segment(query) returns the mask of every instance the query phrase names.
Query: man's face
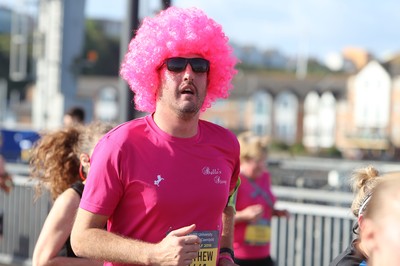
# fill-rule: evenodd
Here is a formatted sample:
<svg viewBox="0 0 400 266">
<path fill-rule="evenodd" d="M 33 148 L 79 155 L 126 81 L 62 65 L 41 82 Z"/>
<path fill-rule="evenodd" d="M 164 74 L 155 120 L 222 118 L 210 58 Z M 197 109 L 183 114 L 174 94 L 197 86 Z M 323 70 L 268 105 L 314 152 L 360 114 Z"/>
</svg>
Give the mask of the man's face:
<svg viewBox="0 0 400 266">
<path fill-rule="evenodd" d="M 185 68 L 181 71 L 177 70 L 177 71 L 168 70 L 167 64 L 164 64 L 160 69 L 160 88 L 157 99 L 157 109 L 163 109 L 167 108 L 177 114 L 182 118 L 189 117 L 198 113 L 202 106 L 206 96 L 208 83 L 207 78 L 208 72 L 194 72 L 192 65 L 188 62 Z M 179 57 L 186 58 L 202 58 L 198 55 L 194 54 L 188 54 Z"/>
</svg>

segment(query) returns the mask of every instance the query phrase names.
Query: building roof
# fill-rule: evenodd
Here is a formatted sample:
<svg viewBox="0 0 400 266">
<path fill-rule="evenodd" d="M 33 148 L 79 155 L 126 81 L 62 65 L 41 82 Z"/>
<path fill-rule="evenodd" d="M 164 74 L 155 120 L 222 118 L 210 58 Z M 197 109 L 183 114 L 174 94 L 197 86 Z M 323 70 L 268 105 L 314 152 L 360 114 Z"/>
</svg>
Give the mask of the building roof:
<svg viewBox="0 0 400 266">
<path fill-rule="evenodd" d="M 394 55 L 386 61 L 382 63 L 383 67 L 388 71 L 391 77 L 398 76 L 400 76 L 400 52 Z"/>
</svg>

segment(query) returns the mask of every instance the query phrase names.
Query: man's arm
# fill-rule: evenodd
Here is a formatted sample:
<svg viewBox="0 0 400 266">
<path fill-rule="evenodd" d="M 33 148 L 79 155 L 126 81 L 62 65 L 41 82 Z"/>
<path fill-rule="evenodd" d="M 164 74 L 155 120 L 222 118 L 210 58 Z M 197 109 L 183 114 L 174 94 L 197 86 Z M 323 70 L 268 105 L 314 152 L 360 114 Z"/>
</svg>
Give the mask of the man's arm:
<svg viewBox="0 0 400 266">
<path fill-rule="evenodd" d="M 223 228 L 222 230 L 221 243 L 220 247 L 223 248 L 228 248 L 232 250 L 233 250 L 234 227 L 234 219 L 235 211 L 233 207 L 229 205 L 225 207 L 222 217 Z M 235 264 L 229 260 L 224 258 L 219 260 L 219 265 L 237 265 Z M 231 254 L 227 252 L 222 252 L 221 255 L 227 256 L 231 256 Z"/>
<path fill-rule="evenodd" d="M 224 250 L 220 251 L 220 254 L 224 257 L 224 259 L 220 258 L 219 265 L 231 265 L 232 262 L 228 259 L 225 259 L 227 256 L 234 257 L 231 253 L 233 253 L 234 226 L 235 220 L 236 208 L 236 204 L 238 189 L 241 183 L 240 177 L 238 177 L 235 187 L 230 193 L 227 204 L 224 210 L 222 217 L 223 228 L 221 240 L 221 244 L 220 249 L 229 249 L 231 252 L 224 252 Z"/>
<path fill-rule="evenodd" d="M 169 233 L 161 242 L 154 244 L 132 239 L 114 234 L 103 229 L 107 221 L 107 217 L 89 212 L 79 208 L 72 231 L 71 238 L 71 244 L 74 251 L 79 257 L 86 257 L 99 260 L 120 263 L 131 264 L 154 265 L 189 265 L 196 256 L 200 246 L 200 239 L 194 235 L 187 235 L 195 229 L 195 224 L 175 230 Z"/>
</svg>

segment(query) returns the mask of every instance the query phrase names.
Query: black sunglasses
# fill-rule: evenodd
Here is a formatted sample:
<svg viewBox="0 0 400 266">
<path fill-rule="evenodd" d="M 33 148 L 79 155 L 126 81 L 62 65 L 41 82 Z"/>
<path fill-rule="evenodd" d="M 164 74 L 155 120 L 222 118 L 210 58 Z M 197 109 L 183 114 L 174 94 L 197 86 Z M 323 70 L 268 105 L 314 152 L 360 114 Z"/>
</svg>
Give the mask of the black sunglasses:
<svg viewBox="0 0 400 266">
<path fill-rule="evenodd" d="M 191 58 L 175 57 L 174 57 L 166 59 L 162 64 L 166 64 L 169 71 L 176 72 L 178 73 L 184 71 L 186 68 L 188 63 L 190 64 L 193 71 L 197 73 L 205 73 L 209 71 L 209 64 L 210 64 L 208 60 L 201 58 Z"/>
</svg>

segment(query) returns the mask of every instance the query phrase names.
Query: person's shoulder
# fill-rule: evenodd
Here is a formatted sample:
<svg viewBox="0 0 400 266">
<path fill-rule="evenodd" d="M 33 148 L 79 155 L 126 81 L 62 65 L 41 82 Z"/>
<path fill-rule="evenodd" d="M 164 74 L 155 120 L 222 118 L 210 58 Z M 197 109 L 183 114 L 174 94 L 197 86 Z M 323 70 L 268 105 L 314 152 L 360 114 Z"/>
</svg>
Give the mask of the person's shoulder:
<svg viewBox="0 0 400 266">
<path fill-rule="evenodd" d="M 120 140 L 129 139 L 133 133 L 138 132 L 142 132 L 138 129 L 145 127 L 146 125 L 145 119 L 142 117 L 140 118 L 139 118 L 122 123 L 116 126 L 107 133 L 102 139 Z"/>
<path fill-rule="evenodd" d="M 262 174 L 262 178 L 265 182 L 270 183 L 271 181 L 271 172 L 270 174 L 269 170 L 264 170 L 264 172 Z"/>
<path fill-rule="evenodd" d="M 200 120 L 200 124 L 201 130 L 205 131 L 206 134 L 211 134 L 216 137 L 225 138 L 223 139 L 229 138 L 235 141 L 237 141 L 237 139 L 234 133 L 228 129 L 224 127 L 214 123 L 204 120 Z"/>
<path fill-rule="evenodd" d="M 350 245 L 346 250 L 339 254 L 329 265 L 330 266 L 359 266 L 361 262 L 362 264 L 363 259 L 355 254 L 354 251 Z"/>
<path fill-rule="evenodd" d="M 329 265 L 330 266 L 358 266 L 362 265 L 362 261 L 354 260 L 356 259 L 347 257 L 343 257 L 339 260 L 336 260 L 331 262 Z"/>
<path fill-rule="evenodd" d="M 116 126 L 111 130 L 110 131 L 109 133 L 115 132 L 119 133 L 121 132 L 130 131 L 135 129 L 146 125 L 146 117 L 140 117 L 129 121 L 127 121 Z"/>
<path fill-rule="evenodd" d="M 69 188 L 60 194 L 54 202 L 53 207 L 54 208 L 63 212 L 68 212 L 68 210 L 73 210 L 78 208 L 80 201 L 80 197 L 77 192 L 73 189 Z"/>
<path fill-rule="evenodd" d="M 81 198 L 83 193 L 84 188 L 84 184 L 80 181 L 78 181 L 74 183 L 71 185 L 72 190 L 73 189 Z"/>
</svg>

